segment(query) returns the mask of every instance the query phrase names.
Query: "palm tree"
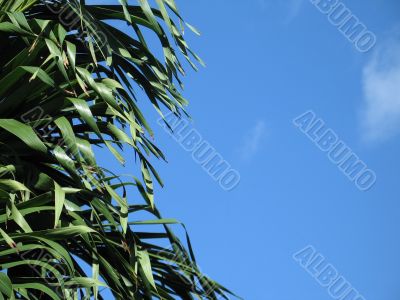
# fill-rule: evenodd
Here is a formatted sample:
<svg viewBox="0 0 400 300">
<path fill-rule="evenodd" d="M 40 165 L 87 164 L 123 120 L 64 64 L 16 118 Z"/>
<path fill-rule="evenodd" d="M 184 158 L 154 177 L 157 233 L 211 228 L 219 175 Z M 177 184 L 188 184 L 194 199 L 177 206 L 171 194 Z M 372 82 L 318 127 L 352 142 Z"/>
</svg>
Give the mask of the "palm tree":
<svg viewBox="0 0 400 300">
<path fill-rule="evenodd" d="M 109 290 L 115 299 L 209 299 L 226 298 L 230 292 L 201 273 L 198 268 L 188 239 L 184 244 L 174 234 L 169 225 L 179 223 L 170 219 L 163 219 L 155 206 L 153 196 L 153 178 L 162 186 L 162 182 L 149 160 L 153 156 L 164 161 L 164 155 L 152 141 L 153 132 L 137 104 L 147 98 L 162 118 L 166 111 L 183 117 L 187 102 L 176 85 L 182 86 L 180 78 L 184 73 L 182 57 L 195 69 L 193 60 L 201 62 L 188 46 L 183 37 L 183 27 L 197 31 L 182 19 L 173 0 L 156 0 L 153 9 L 146 0 L 139 0 L 139 6 L 129 5 L 127 0 L 120 0 L 120 5 L 87 5 L 84 0 L 0 0 L 0 268 L 0 299 L 103 299 L 102 290 Z M 104 147 L 123 165 L 122 149 L 133 148 L 142 178 L 125 179 L 104 168 L 96 162 L 95 147 Z M 154 48 L 145 41 L 149 31 L 157 36 L 162 48 L 162 58 L 156 57 Z M 149 220 L 135 221 L 135 215 L 152 214 Z M 140 192 L 140 199 L 128 192 L 133 187 Z M 157 230 L 140 231 L 143 226 L 156 226 Z"/>
</svg>

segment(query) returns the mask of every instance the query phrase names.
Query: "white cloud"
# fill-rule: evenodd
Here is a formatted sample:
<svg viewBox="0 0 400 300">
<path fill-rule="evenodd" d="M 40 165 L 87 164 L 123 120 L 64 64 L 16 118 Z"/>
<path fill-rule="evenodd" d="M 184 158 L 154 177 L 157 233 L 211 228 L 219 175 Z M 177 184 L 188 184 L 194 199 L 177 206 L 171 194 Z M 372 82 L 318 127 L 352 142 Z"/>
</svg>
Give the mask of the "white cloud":
<svg viewBox="0 0 400 300">
<path fill-rule="evenodd" d="M 240 153 L 243 159 L 247 160 L 250 159 L 257 153 L 264 138 L 266 133 L 266 126 L 264 121 L 260 120 L 255 124 L 255 125 L 247 134 L 244 139 L 243 145 L 242 146 L 240 150 Z"/>
<path fill-rule="evenodd" d="M 300 11 L 303 3 L 303 0 L 291 0 L 287 2 L 287 6 L 288 12 L 286 17 L 284 21 L 285 24 L 288 24 L 296 18 Z"/>
<path fill-rule="evenodd" d="M 287 25 L 288 24 L 296 18 L 300 11 L 304 0 L 290 0 L 286 1 L 276 0 L 258 0 L 258 3 L 261 9 L 261 10 L 266 11 L 264 10 L 271 9 L 271 11 L 274 7 L 276 9 L 278 8 L 284 10 L 284 16 L 282 19 L 282 23 L 286 24 Z"/>
<path fill-rule="evenodd" d="M 363 137 L 369 141 L 381 141 L 392 137 L 400 132 L 400 41 L 394 42 L 386 43 L 384 47 L 378 50 L 364 68 L 363 73 L 363 82 L 364 104 L 362 112 L 362 119 Z"/>
</svg>

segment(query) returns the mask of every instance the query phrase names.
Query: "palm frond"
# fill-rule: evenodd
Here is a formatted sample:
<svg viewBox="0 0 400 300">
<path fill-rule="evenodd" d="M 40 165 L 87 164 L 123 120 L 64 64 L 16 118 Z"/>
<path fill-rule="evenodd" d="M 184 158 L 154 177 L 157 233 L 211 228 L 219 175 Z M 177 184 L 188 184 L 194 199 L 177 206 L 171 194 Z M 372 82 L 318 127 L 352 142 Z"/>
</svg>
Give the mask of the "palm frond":
<svg viewBox="0 0 400 300">
<path fill-rule="evenodd" d="M 181 116 L 188 101 L 181 94 L 181 77 L 184 73 L 182 58 L 196 69 L 194 61 L 203 62 L 188 46 L 183 37 L 182 30 L 177 24 L 185 24 L 179 13 L 173 0 L 157 0 L 154 8 L 145 0 L 140 0 L 137 6 L 128 4 L 125 0 L 119 5 L 86 5 L 85 1 L 25 0 L 0 0 L 0 267 L 7 272 L 0 272 L 0 299 L 103 299 L 100 290 L 104 287 L 110 289 L 115 299 L 215 299 L 227 296 L 230 292 L 202 274 L 196 264 L 190 244 L 186 246 L 175 236 L 169 225 L 179 222 L 162 218 L 154 203 L 154 179 L 162 186 L 162 181 L 150 161 L 153 157 L 164 160 L 164 155 L 152 141 L 153 132 L 140 109 L 148 99 L 161 118 L 166 110 Z M 103 167 L 96 160 L 94 146 L 106 148 L 121 164 L 126 163 L 122 152 L 126 147 L 134 149 L 141 177 L 126 181 Z M 158 37 L 162 50 L 162 58 L 157 57 L 153 48 L 147 43 L 145 31 L 150 31 Z M 151 220 L 132 222 L 128 217 L 145 213 L 154 216 Z M 132 198 L 127 191 L 130 186 L 136 187 L 143 199 Z M 163 230 L 140 232 L 139 227 L 154 226 Z M 82 264 L 90 265 L 92 274 L 87 274 L 88 270 Z M 126 23 L 130 30 L 122 30 Z"/>
</svg>

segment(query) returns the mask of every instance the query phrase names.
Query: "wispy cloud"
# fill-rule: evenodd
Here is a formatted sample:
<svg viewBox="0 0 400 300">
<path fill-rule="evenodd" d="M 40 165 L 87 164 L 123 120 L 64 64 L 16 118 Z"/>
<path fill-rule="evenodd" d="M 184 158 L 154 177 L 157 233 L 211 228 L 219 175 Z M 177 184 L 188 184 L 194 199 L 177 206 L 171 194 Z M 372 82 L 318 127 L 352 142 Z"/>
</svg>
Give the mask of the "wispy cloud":
<svg viewBox="0 0 400 300">
<path fill-rule="evenodd" d="M 395 135 L 400 133 L 400 40 L 385 43 L 384 47 L 377 50 L 371 59 L 364 68 L 363 73 L 363 82 L 364 104 L 362 111 L 362 120 L 363 138 L 368 141 L 380 141 L 385 140 Z"/>
<path fill-rule="evenodd" d="M 271 8 L 272 6 L 276 8 L 278 8 L 284 11 L 284 13 L 282 19 L 282 23 L 286 24 L 286 25 L 293 21 L 296 18 L 300 11 L 304 0 L 289 0 L 285 1 L 277 0 L 258 0 L 258 3 L 262 11 L 263 10 L 264 11 Z"/>
<path fill-rule="evenodd" d="M 264 121 L 260 120 L 259 119 L 255 125 L 246 135 L 243 141 L 243 144 L 240 150 L 240 154 L 242 158 L 243 159 L 248 160 L 252 158 L 258 151 L 263 140 L 266 134 L 266 125 Z"/>
<path fill-rule="evenodd" d="M 288 24 L 294 20 L 298 15 L 301 9 L 303 2 L 303 0 L 291 0 L 287 2 L 287 6 L 288 12 L 284 21 L 285 24 Z"/>
</svg>

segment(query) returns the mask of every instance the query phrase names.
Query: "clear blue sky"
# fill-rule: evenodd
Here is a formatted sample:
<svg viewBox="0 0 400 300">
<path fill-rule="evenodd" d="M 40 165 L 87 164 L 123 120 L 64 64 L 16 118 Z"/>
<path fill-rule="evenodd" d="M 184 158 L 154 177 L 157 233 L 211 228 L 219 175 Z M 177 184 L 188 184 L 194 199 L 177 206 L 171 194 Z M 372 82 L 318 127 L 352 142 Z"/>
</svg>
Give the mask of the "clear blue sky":
<svg viewBox="0 0 400 300">
<path fill-rule="evenodd" d="M 327 18 L 309 0 L 246 0 L 213 0 L 191 1 L 177 0 L 182 15 L 203 33 L 200 38 L 189 32 L 186 38 L 208 66 L 197 73 L 190 71 L 185 79 L 185 94 L 190 101 L 189 111 L 194 120 L 194 126 L 241 175 L 240 185 L 230 193 L 221 189 L 183 149 L 157 126 L 155 113 L 150 113 L 156 133 L 156 142 L 168 157 L 169 164 L 156 164 L 165 182 L 166 188 L 156 188 L 156 202 L 165 217 L 177 218 L 187 225 L 202 270 L 246 299 L 255 300 L 327 300 L 332 298 L 291 256 L 308 245 L 312 245 L 367 299 L 398 300 L 400 296 L 399 274 L 400 266 L 400 186 L 399 182 L 400 88 L 400 4 L 399 0 L 348 0 L 343 2 L 377 37 L 377 45 L 368 53 L 360 53 Z M 302 133 L 292 123 L 292 119 L 308 110 L 314 111 L 377 175 L 377 182 L 371 190 L 362 192 Z M 122 174 L 130 171 L 116 168 Z"/>
</svg>

